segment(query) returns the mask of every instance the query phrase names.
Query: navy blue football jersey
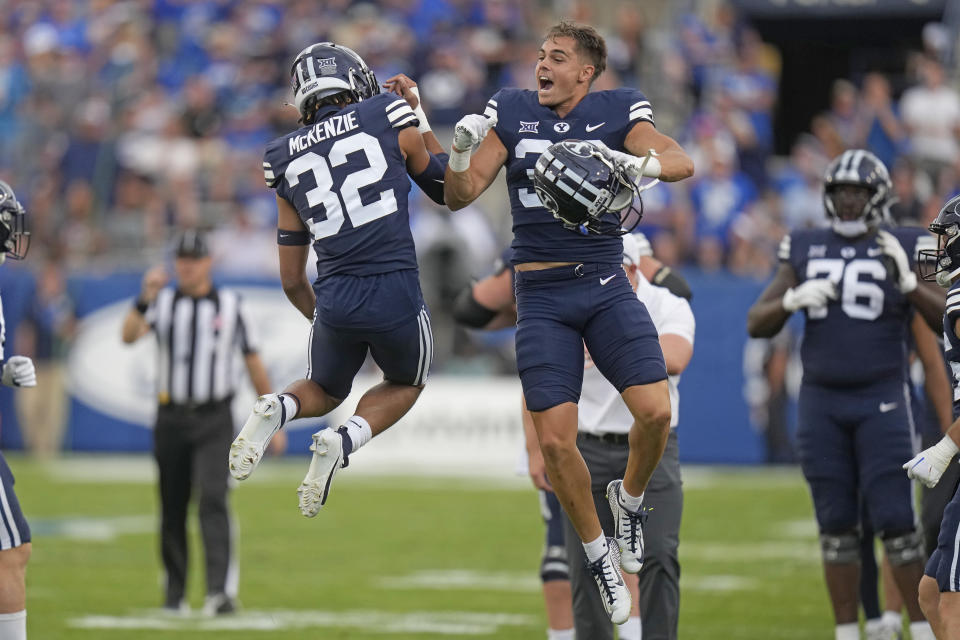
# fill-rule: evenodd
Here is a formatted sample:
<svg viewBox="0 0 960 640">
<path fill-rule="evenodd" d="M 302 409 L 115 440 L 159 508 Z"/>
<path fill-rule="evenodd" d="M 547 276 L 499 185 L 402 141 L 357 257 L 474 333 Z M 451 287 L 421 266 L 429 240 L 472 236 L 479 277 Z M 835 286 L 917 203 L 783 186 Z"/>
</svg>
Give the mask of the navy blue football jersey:
<svg viewBox="0 0 960 640">
<path fill-rule="evenodd" d="M 314 123 L 268 143 L 264 156 L 263 166 L 266 183 L 292 205 L 312 235 L 319 277 L 335 274 L 370 275 L 417 267 L 414 243 L 409 225 L 408 198 L 410 183 L 398 140 L 400 130 L 419 123 L 409 105 L 395 94 L 384 93 L 342 108 L 331 106 L 321 108 Z"/>
<path fill-rule="evenodd" d="M 960 404 L 960 339 L 954 331 L 958 319 L 960 319 L 960 281 L 952 284 L 947 293 L 945 311 L 943 320 L 945 357 L 950 367 L 953 390 L 954 414 L 957 415 L 957 409 Z"/>
<path fill-rule="evenodd" d="M 513 219 L 513 263 L 545 261 L 621 263 L 622 241 L 616 236 L 589 235 L 584 236 L 565 228 L 542 204 L 533 187 L 534 166 L 541 153 L 551 145 L 565 139 L 599 140 L 612 149 L 623 151 L 625 138 L 634 125 L 642 121 L 653 123 L 652 109 L 649 102 L 641 92 L 631 89 L 606 90 L 589 93 L 562 119 L 550 108 L 539 104 L 536 90 L 502 89 L 489 100 L 484 114 L 498 118 L 494 130 L 508 152 L 506 175 Z"/>
<path fill-rule="evenodd" d="M 828 278 L 836 284 L 838 297 L 823 307 L 805 309 L 806 323 L 801 349 L 804 381 L 825 386 L 859 386 L 906 376 L 909 330 L 913 310 L 907 299 L 898 289 L 873 232 L 854 238 L 846 238 L 827 228 L 795 230 L 781 241 L 778 258 L 792 266 L 799 284 L 809 279 Z M 934 246 L 934 238 L 921 228 L 899 227 L 887 230 L 897 237 L 914 266 L 918 249 Z"/>
</svg>

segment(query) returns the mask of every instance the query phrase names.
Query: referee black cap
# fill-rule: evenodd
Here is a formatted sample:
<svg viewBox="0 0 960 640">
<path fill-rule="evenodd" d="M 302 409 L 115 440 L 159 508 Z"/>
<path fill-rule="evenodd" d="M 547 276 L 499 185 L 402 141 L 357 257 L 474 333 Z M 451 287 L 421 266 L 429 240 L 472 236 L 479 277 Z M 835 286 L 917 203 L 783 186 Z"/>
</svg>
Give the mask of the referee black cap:
<svg viewBox="0 0 960 640">
<path fill-rule="evenodd" d="M 208 244 L 203 233 L 196 230 L 187 230 L 182 233 L 179 238 L 176 245 L 176 257 L 199 258 L 207 257 L 209 254 Z"/>
</svg>

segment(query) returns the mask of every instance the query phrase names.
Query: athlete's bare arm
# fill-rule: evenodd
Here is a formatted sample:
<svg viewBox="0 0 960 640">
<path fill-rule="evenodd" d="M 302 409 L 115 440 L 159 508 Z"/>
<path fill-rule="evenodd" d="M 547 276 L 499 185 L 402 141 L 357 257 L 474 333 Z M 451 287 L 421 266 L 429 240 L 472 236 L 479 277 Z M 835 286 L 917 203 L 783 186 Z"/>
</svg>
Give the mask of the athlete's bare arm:
<svg viewBox="0 0 960 640">
<path fill-rule="evenodd" d="M 421 103 L 417 83 L 407 76 L 401 73 L 391 77 L 383 83 L 383 87 L 389 91 L 404 98 L 408 103 L 412 109 L 416 110 Z M 428 129 L 422 133 L 422 138 L 427 150 L 435 155 L 445 152 L 442 146 L 432 130 Z"/>
<path fill-rule="evenodd" d="M 306 264 L 311 244 L 302 245 L 278 245 L 280 273 L 283 290 L 288 299 L 308 320 L 312 320 L 315 306 L 315 295 L 306 275 Z M 277 194 L 278 216 L 278 227 L 279 231 L 301 232 L 308 231 L 293 206 L 281 196 Z"/>
<path fill-rule="evenodd" d="M 444 180 L 444 195 L 446 204 L 453 212 L 470 204 L 490 186 L 496 177 L 501 167 L 506 163 L 508 156 L 506 149 L 492 128 L 486 135 L 475 152 L 470 158 L 470 164 L 466 171 L 460 172 L 453 171 L 448 164 Z"/>
<path fill-rule="evenodd" d="M 927 395 L 931 401 L 942 431 L 946 433 L 953 421 L 952 412 L 952 387 L 947 375 L 943 360 L 943 352 L 936 335 L 926 324 L 922 317 L 918 314 L 914 314 L 911 324 L 911 328 L 917 353 L 923 366 L 925 378 L 924 384 Z"/>
<path fill-rule="evenodd" d="M 430 161 L 430 157 L 424 139 L 415 127 L 406 127 L 400 131 L 398 138 L 398 143 L 406 161 L 407 171 L 409 175 L 414 176 L 420 175 L 426 168 Z"/>
<path fill-rule="evenodd" d="M 681 374 L 689 363 L 693 353 L 693 346 L 687 338 L 676 334 L 661 334 L 659 340 L 663 354 L 668 375 Z"/>
<path fill-rule="evenodd" d="M 694 174 L 694 165 L 692 160 L 677 142 L 670 137 L 660 132 L 650 123 L 644 121 L 636 124 L 627 135 L 623 145 L 629 153 L 643 158 L 651 148 L 657 152 L 661 168 L 660 180 L 667 182 L 677 181 L 690 177 Z"/>
<path fill-rule="evenodd" d="M 793 267 L 783 262 L 771 282 L 748 312 L 747 323 L 748 332 L 751 337 L 759 338 L 772 337 L 778 333 L 792 314 L 783 308 L 783 296 L 786 291 L 797 284 L 797 280 Z"/>
</svg>

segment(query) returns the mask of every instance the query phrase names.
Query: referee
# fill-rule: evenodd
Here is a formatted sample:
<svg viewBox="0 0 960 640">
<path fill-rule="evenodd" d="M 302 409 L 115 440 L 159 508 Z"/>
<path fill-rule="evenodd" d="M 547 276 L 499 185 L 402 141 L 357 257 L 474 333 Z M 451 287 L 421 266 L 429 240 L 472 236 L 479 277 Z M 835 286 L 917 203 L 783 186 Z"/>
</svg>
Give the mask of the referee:
<svg viewBox="0 0 960 640">
<path fill-rule="evenodd" d="M 205 239 L 198 231 L 185 231 L 177 241 L 175 262 L 176 286 L 165 287 L 167 277 L 163 267 L 154 267 L 144 275 L 140 297 L 123 322 L 122 340 L 129 345 L 152 331 L 157 340 L 157 417 L 154 433 L 154 451 L 159 470 L 161 513 L 160 549 L 166 575 L 164 608 L 177 613 L 190 610 L 184 600 L 188 560 L 186 527 L 187 509 L 195 486 L 198 491 L 199 517 L 205 554 L 207 595 L 203 611 L 210 615 L 231 613 L 236 609 L 237 573 L 233 557 L 231 523 L 228 507 L 228 470 L 226 462 L 234 431 L 230 405 L 238 381 L 234 365 L 236 349 L 241 352 L 252 383 L 259 395 L 270 392 L 270 383 L 258 353 L 249 318 L 241 297 L 233 290 L 215 287 L 211 279 L 211 260 Z"/>
</svg>

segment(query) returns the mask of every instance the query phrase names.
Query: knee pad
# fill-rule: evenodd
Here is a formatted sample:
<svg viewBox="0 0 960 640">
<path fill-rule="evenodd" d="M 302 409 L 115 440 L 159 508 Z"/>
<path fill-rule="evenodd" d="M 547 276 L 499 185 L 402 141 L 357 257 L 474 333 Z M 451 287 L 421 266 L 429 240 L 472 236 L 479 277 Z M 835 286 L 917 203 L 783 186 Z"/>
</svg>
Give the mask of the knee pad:
<svg viewBox="0 0 960 640">
<path fill-rule="evenodd" d="M 916 531 L 911 531 L 906 533 L 884 536 L 882 540 L 887 557 L 892 565 L 899 566 L 916 562 L 923 562 L 925 555 L 922 535 Z"/>
<path fill-rule="evenodd" d="M 546 582 L 560 580 L 569 580 L 569 567 L 566 550 L 564 546 L 546 546 L 543 552 L 540 570 L 541 581 Z"/>
<path fill-rule="evenodd" d="M 820 538 L 822 556 L 825 564 L 859 564 L 861 559 L 860 544 L 860 534 L 855 530 L 836 534 L 821 533 Z"/>
<path fill-rule="evenodd" d="M 481 329 L 487 325 L 498 313 L 494 310 L 488 309 L 475 300 L 472 293 L 472 285 L 462 290 L 455 299 L 452 312 L 455 319 L 458 323 L 471 328 L 477 329 Z"/>
</svg>

